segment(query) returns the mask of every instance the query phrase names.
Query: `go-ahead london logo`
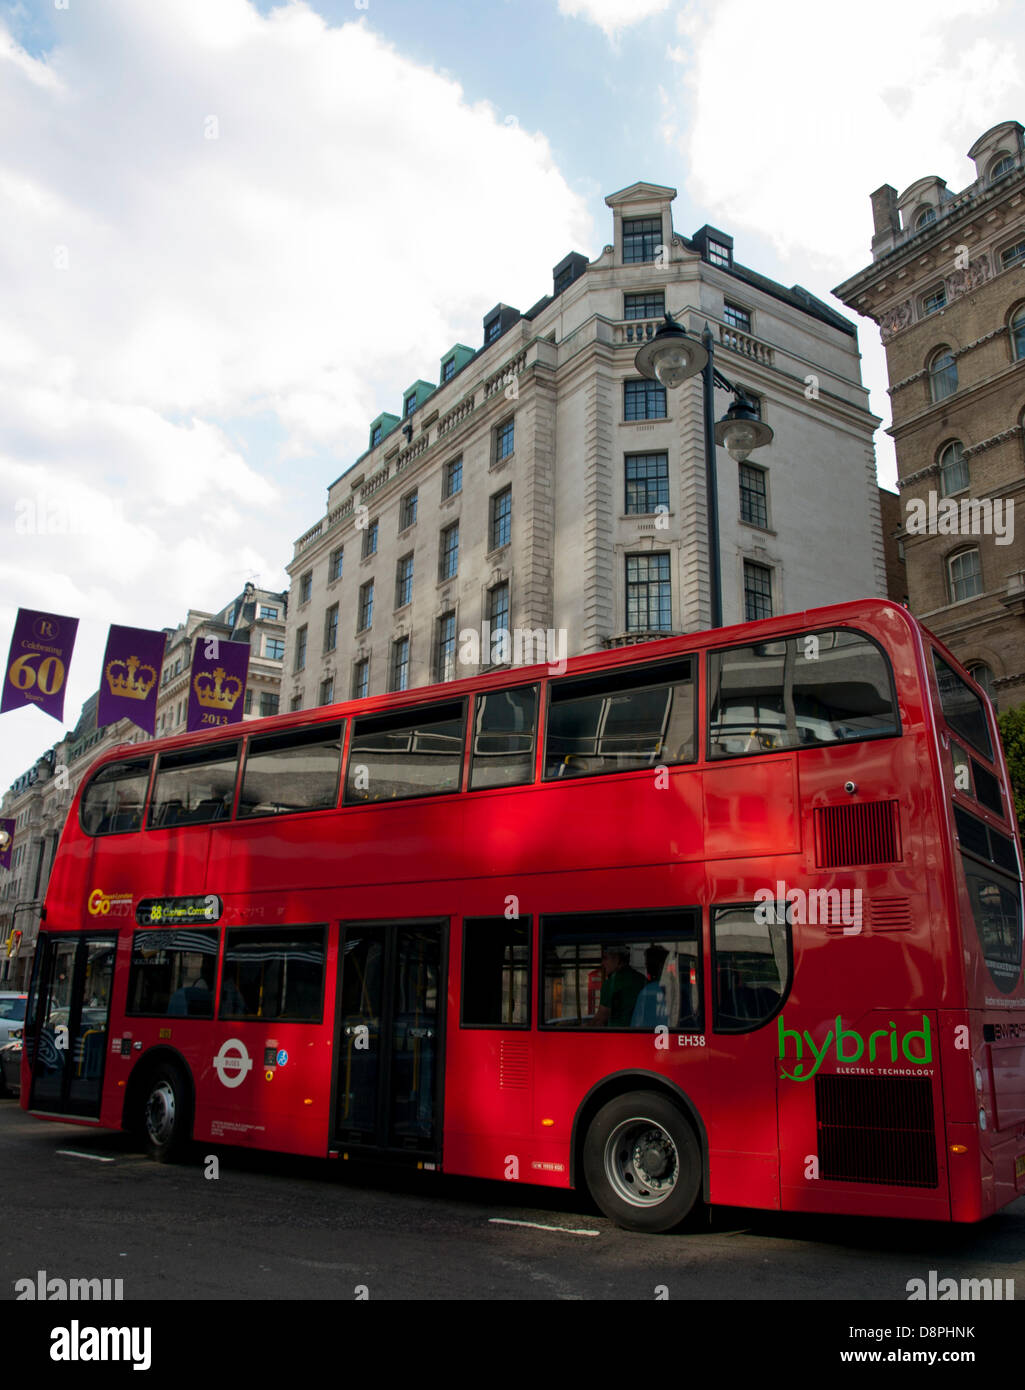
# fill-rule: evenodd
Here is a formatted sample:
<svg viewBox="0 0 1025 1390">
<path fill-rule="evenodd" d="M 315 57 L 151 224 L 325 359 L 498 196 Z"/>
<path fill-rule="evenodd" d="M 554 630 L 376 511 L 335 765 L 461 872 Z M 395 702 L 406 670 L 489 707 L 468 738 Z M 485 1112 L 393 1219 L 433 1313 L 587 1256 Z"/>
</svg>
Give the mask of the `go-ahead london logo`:
<svg viewBox="0 0 1025 1390">
<path fill-rule="evenodd" d="M 245 1045 L 240 1039 L 229 1039 L 223 1043 L 220 1050 L 213 1060 L 213 1065 L 219 1079 L 224 1086 L 234 1088 L 242 1084 L 253 1065 Z"/>
</svg>

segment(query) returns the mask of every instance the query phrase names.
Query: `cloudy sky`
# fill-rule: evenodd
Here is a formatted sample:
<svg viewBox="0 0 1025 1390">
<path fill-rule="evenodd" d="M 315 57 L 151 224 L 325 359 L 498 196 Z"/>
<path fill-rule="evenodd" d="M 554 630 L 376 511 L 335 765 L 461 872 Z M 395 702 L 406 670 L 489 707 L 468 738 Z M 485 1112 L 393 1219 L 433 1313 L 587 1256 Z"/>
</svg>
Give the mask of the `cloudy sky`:
<svg viewBox="0 0 1025 1390">
<path fill-rule="evenodd" d="M 1024 115 L 1021 8 L 1012 0 L 863 0 L 855 8 L 800 0 L 431 0 L 325 0 L 280 4 L 246 1 L 0 0 L 0 305 L 0 656 L 5 654 L 19 605 L 81 619 L 65 713 L 70 725 L 96 684 L 108 624 L 174 626 L 188 607 L 217 609 L 250 579 L 283 588 L 293 540 L 323 515 L 326 488 L 365 448 L 369 420 L 400 405 L 402 389 L 419 377 L 435 381 L 440 354 L 456 341 L 479 345 L 482 315 L 499 300 L 525 309 L 550 288 L 551 267 L 571 248 L 594 257 L 611 237 L 605 195 L 640 179 L 676 186 L 675 229 L 687 235 L 707 221 L 733 234 L 738 261 L 822 296 L 869 260 L 871 190 L 936 173 L 957 191 L 975 176 L 965 151 L 988 126 Z M 0 720 L 0 789 L 61 734 L 57 725 L 34 709 Z M 889 421 L 883 360 L 874 325 L 860 321 L 860 341 L 875 412 Z M 892 446 L 879 431 L 880 481 L 894 481 Z"/>
</svg>

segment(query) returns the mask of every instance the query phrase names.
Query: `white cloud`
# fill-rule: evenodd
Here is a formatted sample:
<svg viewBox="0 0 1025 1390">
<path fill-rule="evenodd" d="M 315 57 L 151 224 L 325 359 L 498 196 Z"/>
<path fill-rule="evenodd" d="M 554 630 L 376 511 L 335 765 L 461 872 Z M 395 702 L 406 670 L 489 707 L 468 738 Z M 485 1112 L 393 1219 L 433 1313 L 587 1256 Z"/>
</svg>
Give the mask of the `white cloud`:
<svg viewBox="0 0 1025 1390">
<path fill-rule="evenodd" d="M 634 25 L 667 8 L 670 0 L 557 0 L 560 13 L 573 17 L 581 17 L 600 27 L 609 39 L 614 39 L 620 30 Z"/>
<path fill-rule="evenodd" d="M 106 622 L 159 626 L 226 601 L 255 570 L 266 584 L 282 583 L 293 540 L 321 514 L 326 486 L 366 448 L 368 422 L 383 409 L 398 410 L 402 389 L 418 377 L 436 381 L 440 356 L 454 341 L 481 342 L 481 315 L 499 299 L 526 309 L 550 287 L 550 268 L 560 251 L 595 240 L 585 201 L 560 175 L 545 138 L 506 123 L 487 103 L 470 104 L 455 81 L 404 57 L 359 20 L 333 27 L 302 2 L 261 15 L 248 0 L 176 0 L 171 6 L 108 0 L 101 6 L 73 5 L 55 14 L 56 45 L 44 58 L 28 54 L 0 21 L 0 194 L 6 209 L 0 252 L 0 583 L 0 648 L 19 604 L 83 616 L 67 714 L 95 687 Z M 122 531 L 112 534 L 20 535 L 14 532 L 17 499 L 40 493 L 121 503 Z M 0 757 L 0 778 L 20 772 L 23 749 Z M 257 445 L 253 458 L 240 452 L 239 436 Z"/>
<path fill-rule="evenodd" d="M 811 0 L 719 0 L 713 5 L 702 2 L 684 7 L 677 17 L 679 43 L 669 53 L 679 66 L 679 88 L 662 90 L 661 133 L 685 161 L 687 193 L 709 220 L 736 235 L 738 260 L 760 264 L 742 249 L 759 243 L 772 249 L 781 262 L 780 277 L 823 294 L 869 262 L 872 229 L 869 194 L 885 182 L 902 190 L 920 176 L 936 173 L 956 192 L 976 177 L 966 152 L 980 134 L 1002 120 L 1018 117 L 1025 106 L 1020 8 L 1007 0 L 862 0 L 855 10 Z M 875 326 L 858 319 L 865 379 L 873 385 L 873 409 L 888 420 L 885 374 Z M 893 479 L 892 446 L 881 435 L 877 441 L 885 476 Z"/>
</svg>

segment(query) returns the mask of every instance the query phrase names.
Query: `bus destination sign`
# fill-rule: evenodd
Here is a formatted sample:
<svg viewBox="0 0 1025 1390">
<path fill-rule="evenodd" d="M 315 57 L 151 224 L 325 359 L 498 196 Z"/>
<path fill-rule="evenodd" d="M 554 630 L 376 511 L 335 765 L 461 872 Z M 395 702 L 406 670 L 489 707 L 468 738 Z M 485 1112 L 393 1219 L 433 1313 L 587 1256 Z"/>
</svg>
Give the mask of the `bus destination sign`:
<svg viewBox="0 0 1025 1390">
<path fill-rule="evenodd" d="M 139 925 L 175 926 L 218 922 L 223 913 L 223 902 L 217 895 L 205 895 L 142 899 L 136 907 L 136 920 Z"/>
</svg>

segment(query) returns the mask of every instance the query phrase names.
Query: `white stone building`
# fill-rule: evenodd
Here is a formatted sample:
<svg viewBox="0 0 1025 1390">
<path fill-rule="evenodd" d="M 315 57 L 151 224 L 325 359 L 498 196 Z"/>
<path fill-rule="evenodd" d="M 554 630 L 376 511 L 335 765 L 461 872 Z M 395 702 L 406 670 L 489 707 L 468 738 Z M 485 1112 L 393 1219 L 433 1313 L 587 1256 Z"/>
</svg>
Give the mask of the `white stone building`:
<svg viewBox="0 0 1025 1390">
<path fill-rule="evenodd" d="M 702 391 L 698 378 L 669 393 L 641 379 L 633 362 L 639 346 L 657 330 L 665 308 L 696 336 L 710 323 L 720 371 L 757 398 L 775 440 L 740 466 L 719 449 L 718 472 L 724 622 L 886 592 L 872 434 L 879 421 L 868 410 L 854 325 L 799 287 L 787 289 L 733 261 L 732 237 L 706 226 L 689 239 L 672 230 L 673 189 L 640 182 L 605 199 L 612 212 L 612 242 L 592 261 L 573 253 L 554 268 L 553 292 L 523 314 L 500 303 L 484 319 L 484 347 L 455 346 L 442 356 L 438 385 L 417 381 L 404 394 L 402 412 L 374 420 L 367 452 L 329 487 L 326 514 L 296 542 L 292 563 L 282 707 L 288 710 L 475 673 L 489 657 L 458 638 L 487 619 L 494 628 L 564 630 L 570 655 L 710 624 Z M 732 398 L 716 392 L 716 419 Z"/>
</svg>

